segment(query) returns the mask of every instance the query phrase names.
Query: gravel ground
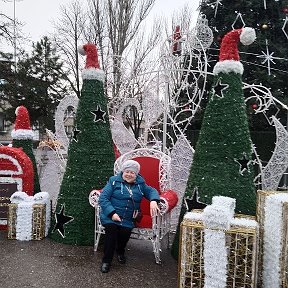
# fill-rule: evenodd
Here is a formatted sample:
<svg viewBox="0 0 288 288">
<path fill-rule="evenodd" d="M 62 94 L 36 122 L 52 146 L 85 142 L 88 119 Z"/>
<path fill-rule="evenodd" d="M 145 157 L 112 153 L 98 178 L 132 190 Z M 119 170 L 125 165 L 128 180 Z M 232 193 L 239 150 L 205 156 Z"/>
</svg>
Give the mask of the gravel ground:
<svg viewBox="0 0 288 288">
<path fill-rule="evenodd" d="M 152 245 L 150 241 L 138 240 L 131 239 L 128 244 L 127 249 L 127 262 L 125 265 L 117 263 L 116 258 L 112 264 L 110 272 L 106 274 L 100 273 L 100 267 L 102 255 L 102 246 L 95 254 L 92 246 L 76 246 L 63 244 L 55 242 L 48 238 L 38 241 L 29 241 L 25 242 L 14 240 L 7 240 L 7 231 L 0 231 L 0 253 L 2 262 L 0 266 L 0 288 L 26 288 L 30 287 L 47 288 L 64 288 L 68 287 L 79 288 L 83 287 L 104 288 L 124 287 L 129 288 L 155 287 L 176 288 L 178 279 L 178 270 L 177 263 L 170 254 L 170 250 L 163 247 L 161 255 L 162 261 L 162 265 L 157 265 L 154 260 L 154 256 L 152 250 Z"/>
</svg>

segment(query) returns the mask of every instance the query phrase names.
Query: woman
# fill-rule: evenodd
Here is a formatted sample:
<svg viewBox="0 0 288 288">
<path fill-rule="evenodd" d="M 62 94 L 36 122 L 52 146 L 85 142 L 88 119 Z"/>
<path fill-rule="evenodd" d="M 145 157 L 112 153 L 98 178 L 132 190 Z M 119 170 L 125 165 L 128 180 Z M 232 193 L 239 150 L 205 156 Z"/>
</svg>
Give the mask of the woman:
<svg viewBox="0 0 288 288">
<path fill-rule="evenodd" d="M 105 228 L 104 255 L 102 259 L 101 270 L 104 273 L 109 272 L 115 249 L 117 254 L 117 260 L 122 264 L 126 264 L 125 249 L 130 237 L 132 229 L 134 228 L 134 221 L 140 211 L 140 203 L 143 196 L 150 201 L 150 212 L 151 216 L 155 216 L 159 212 L 158 203 L 160 200 L 157 190 L 147 185 L 143 177 L 139 175 L 140 168 L 140 164 L 133 160 L 126 160 L 121 167 L 121 171 L 118 175 L 110 177 L 108 182 L 101 192 L 99 200 L 99 204 L 101 208 L 100 219 L 102 224 Z"/>
</svg>

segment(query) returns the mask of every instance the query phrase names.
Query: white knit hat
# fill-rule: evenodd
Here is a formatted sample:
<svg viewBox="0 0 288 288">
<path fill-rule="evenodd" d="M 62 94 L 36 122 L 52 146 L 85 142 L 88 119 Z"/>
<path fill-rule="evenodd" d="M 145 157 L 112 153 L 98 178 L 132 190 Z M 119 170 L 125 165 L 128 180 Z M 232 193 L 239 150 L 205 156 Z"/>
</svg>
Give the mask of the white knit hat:
<svg viewBox="0 0 288 288">
<path fill-rule="evenodd" d="M 129 170 L 135 172 L 135 174 L 138 174 L 140 170 L 140 164 L 136 161 L 132 160 L 128 160 L 126 161 L 122 164 L 121 171 L 124 172 L 125 170 Z"/>
</svg>

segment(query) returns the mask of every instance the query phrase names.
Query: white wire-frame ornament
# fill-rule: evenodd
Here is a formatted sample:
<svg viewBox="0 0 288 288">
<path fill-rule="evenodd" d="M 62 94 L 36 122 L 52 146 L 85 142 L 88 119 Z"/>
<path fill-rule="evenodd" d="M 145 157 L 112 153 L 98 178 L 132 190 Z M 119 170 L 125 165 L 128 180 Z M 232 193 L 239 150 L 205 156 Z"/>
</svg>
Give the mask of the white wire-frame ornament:
<svg viewBox="0 0 288 288">
<path fill-rule="evenodd" d="M 111 127 L 112 137 L 114 142 L 120 153 L 121 154 L 123 154 L 132 150 L 138 145 L 140 144 L 135 138 L 135 137 L 126 127 L 123 122 L 123 120 L 122 116 L 124 112 L 124 109 L 130 106 L 134 106 L 139 112 L 140 110 L 140 104 L 138 100 L 134 99 L 129 99 L 125 101 L 124 101 L 120 107 L 119 108 L 115 116 L 114 120 L 111 121 Z"/>
<path fill-rule="evenodd" d="M 288 31 L 288 28 L 285 26 L 288 26 L 288 17 L 286 14 L 286 17 L 284 21 L 284 23 L 282 27 L 282 30 L 287 39 L 288 39 L 288 35 L 286 31 L 287 29 Z"/>
<path fill-rule="evenodd" d="M 74 109 L 74 115 L 76 111 L 78 106 L 79 98 L 75 95 L 67 95 L 60 101 L 57 107 L 55 114 L 55 135 L 59 142 L 60 141 L 66 151 L 68 150 L 69 144 L 70 142 L 68 137 L 66 133 L 64 124 L 65 114 L 67 111 L 68 107 L 73 107 Z"/>
<path fill-rule="evenodd" d="M 274 52 L 272 52 L 270 53 L 268 45 L 268 41 L 266 38 L 266 52 L 261 51 L 262 55 L 256 57 L 260 58 L 264 58 L 264 59 L 261 63 L 261 64 L 265 64 L 267 62 L 268 75 L 270 76 L 271 74 L 271 61 L 273 64 L 277 64 L 272 60 L 276 59 L 280 59 L 277 57 L 273 57 Z"/>
<path fill-rule="evenodd" d="M 183 199 L 190 171 L 190 168 L 193 160 L 194 150 L 187 139 L 186 139 L 185 135 L 180 135 L 171 151 L 171 184 L 171 189 L 177 193 L 178 199 L 178 203 L 174 208 L 171 213 L 171 231 L 175 232 L 177 228 Z"/>
<path fill-rule="evenodd" d="M 276 117 L 272 116 L 276 131 L 276 142 L 274 151 L 272 156 L 267 165 L 262 169 L 261 174 L 262 190 L 277 190 L 279 184 L 282 176 L 288 167 L 288 132 Z"/>
<path fill-rule="evenodd" d="M 182 52 L 180 56 L 175 57 L 171 52 L 170 45 L 170 40 L 166 41 L 162 48 L 161 62 L 164 69 L 164 86 L 162 86 L 162 94 L 169 98 L 169 104 L 163 108 L 169 120 L 168 125 L 175 134 L 185 133 L 192 119 L 198 110 L 205 91 L 207 75 L 207 56 L 205 52 L 205 49 L 202 44 L 201 49 L 194 49 L 193 44 L 189 39 L 190 31 L 182 33 L 184 39 L 182 43 Z"/>
<path fill-rule="evenodd" d="M 211 6 L 213 10 L 214 9 L 215 9 L 214 16 L 215 17 L 216 17 L 218 10 L 219 4 L 220 6 L 224 5 L 220 2 L 223 0 L 215 0 L 217 1 L 208 4 L 208 6 Z"/>
<path fill-rule="evenodd" d="M 263 115 L 266 119 L 270 126 L 271 125 L 273 124 L 271 117 L 267 113 L 269 112 L 269 108 L 273 106 L 276 110 L 275 117 L 280 111 L 280 110 L 277 104 L 281 104 L 279 105 L 283 107 L 281 108 L 287 109 L 287 106 L 279 101 L 277 98 L 273 97 L 273 96 L 270 90 L 266 87 L 262 85 L 256 84 L 251 84 L 243 83 L 243 90 L 250 90 L 250 96 L 244 99 L 246 103 L 252 100 L 256 103 L 257 103 L 257 108 L 253 110 L 255 114 L 263 113 Z"/>
<path fill-rule="evenodd" d="M 208 20 L 207 20 L 205 15 L 201 14 L 200 14 L 197 20 L 196 26 L 190 31 L 187 37 L 187 41 L 189 41 L 192 48 L 199 50 L 201 50 L 206 49 L 210 47 L 213 41 L 213 34 L 212 30 L 208 25 Z"/>
<path fill-rule="evenodd" d="M 39 181 L 41 189 L 41 191 L 46 191 L 49 193 L 52 204 L 52 211 L 55 210 L 60 187 L 62 181 L 66 166 L 66 150 L 64 150 L 62 144 L 58 140 L 54 133 L 46 128 L 46 133 L 48 140 L 40 143 L 36 151 L 39 177 Z"/>
<path fill-rule="evenodd" d="M 239 12 L 238 12 L 236 17 L 234 21 L 231 26 L 234 31 L 235 27 L 234 27 L 238 21 L 240 18 L 240 20 L 242 23 L 242 27 L 243 29 L 246 25 L 243 18 L 241 13 Z"/>
</svg>

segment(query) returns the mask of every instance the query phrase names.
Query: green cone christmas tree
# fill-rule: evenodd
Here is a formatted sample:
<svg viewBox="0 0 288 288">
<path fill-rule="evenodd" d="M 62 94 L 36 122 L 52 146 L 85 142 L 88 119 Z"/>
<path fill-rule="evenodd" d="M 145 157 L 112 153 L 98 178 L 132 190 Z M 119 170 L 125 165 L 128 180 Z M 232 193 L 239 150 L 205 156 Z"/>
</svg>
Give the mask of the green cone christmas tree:
<svg viewBox="0 0 288 288">
<path fill-rule="evenodd" d="M 113 168 L 115 159 L 107 109 L 107 100 L 104 94 L 103 84 L 104 78 L 104 72 L 99 69 L 97 50 L 94 44 L 86 44 L 78 50 L 87 55 L 85 68 L 82 73 L 83 83 L 82 89 L 75 120 L 74 134 L 69 147 L 67 163 L 66 169 L 60 189 L 55 214 L 52 220 L 50 235 L 51 238 L 61 243 L 80 245 L 92 245 L 94 240 L 94 210 L 90 205 L 88 200 L 89 194 L 92 189 L 100 189 L 104 187 L 107 182 L 109 177 L 113 175 Z"/>
<path fill-rule="evenodd" d="M 238 44 L 239 40 L 246 45 L 251 44 L 255 39 L 255 31 L 251 28 L 244 28 L 231 31 L 225 35 L 222 41 L 220 50 L 219 61 L 215 66 L 213 71 L 214 75 L 214 81 L 208 104 L 205 113 L 190 172 L 185 193 L 186 199 L 186 204 L 188 199 L 193 199 L 191 210 L 199 203 L 195 203 L 195 199 L 199 202 L 207 204 L 211 204 L 212 197 L 216 195 L 231 197 L 236 199 L 236 212 L 239 213 L 254 215 L 256 208 L 256 195 L 253 181 L 254 177 L 252 162 L 252 142 L 250 136 L 242 87 L 242 80 L 243 66 L 239 61 Z M 178 232 L 173 244 L 172 254 L 177 258 L 179 233 Z M 186 211 L 183 204 L 183 209 L 179 223 L 182 221 L 183 216 Z"/>
<path fill-rule="evenodd" d="M 32 141 L 34 133 L 33 132 L 30 125 L 30 119 L 28 111 L 25 106 L 22 105 L 17 107 L 15 111 L 16 117 L 14 128 L 11 133 L 12 138 L 13 138 L 12 142 L 12 146 L 16 148 L 22 148 L 25 153 L 30 159 L 33 165 L 34 175 L 34 190 L 33 195 L 41 191 L 40 186 L 35 156 L 33 152 L 33 143 Z"/>
</svg>

